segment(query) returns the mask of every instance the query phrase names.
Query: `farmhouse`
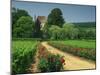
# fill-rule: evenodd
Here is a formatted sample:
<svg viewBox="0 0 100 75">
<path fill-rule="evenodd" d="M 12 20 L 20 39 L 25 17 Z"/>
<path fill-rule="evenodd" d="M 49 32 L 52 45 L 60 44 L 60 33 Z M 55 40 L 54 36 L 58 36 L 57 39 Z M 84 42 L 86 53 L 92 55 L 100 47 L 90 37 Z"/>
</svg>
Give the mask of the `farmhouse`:
<svg viewBox="0 0 100 75">
<path fill-rule="evenodd" d="M 40 21 L 41 25 L 41 30 L 42 30 L 47 20 L 48 19 L 44 16 L 38 16 L 37 19 L 35 15 L 35 20 L 38 19 Z"/>
</svg>

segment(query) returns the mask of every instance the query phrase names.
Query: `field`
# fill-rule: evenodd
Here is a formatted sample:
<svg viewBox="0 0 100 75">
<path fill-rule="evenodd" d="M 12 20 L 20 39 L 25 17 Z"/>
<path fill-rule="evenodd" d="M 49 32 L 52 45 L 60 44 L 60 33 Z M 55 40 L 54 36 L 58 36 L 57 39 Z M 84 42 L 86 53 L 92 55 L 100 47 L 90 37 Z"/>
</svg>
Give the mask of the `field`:
<svg viewBox="0 0 100 75">
<path fill-rule="evenodd" d="M 96 60 L 96 53 L 95 49 L 96 51 L 95 47 L 95 43 L 96 45 L 95 40 L 87 40 L 89 41 L 85 40 L 87 41 L 83 40 L 67 40 L 65 41 L 55 41 L 49 42 L 50 46 L 51 44 L 52 46 L 57 48 L 65 52 L 71 53 L 71 54 L 75 55 L 89 59 L 94 60 Z"/>
<path fill-rule="evenodd" d="M 64 41 L 57 41 L 63 44 L 70 45 L 75 47 L 86 48 L 95 48 L 96 46 L 96 41 L 94 40 L 68 40 Z M 57 42 L 56 40 L 55 42 Z"/>
<path fill-rule="evenodd" d="M 37 42 L 35 41 L 29 40 L 31 41 L 27 40 L 14 40 L 16 41 L 12 41 L 12 58 L 13 56 L 12 61 L 12 71 L 13 69 L 12 73 L 16 74 L 15 73 L 17 74 L 20 73 L 26 73 L 26 72 L 29 67 L 30 63 L 34 62 L 33 56 L 34 57 L 36 52 L 36 48 Z"/>
<path fill-rule="evenodd" d="M 40 43 L 41 42 L 38 42 L 33 39 L 13 39 L 12 44 L 12 73 L 15 74 L 19 74 L 26 73 L 30 72 L 29 69 L 31 65 L 31 64 L 35 64 L 34 65 L 32 69 L 34 70 L 34 66 L 36 66 L 37 70 L 36 70 L 32 73 L 37 72 L 51 72 L 56 71 L 67 70 L 66 68 L 64 69 L 63 70 L 64 66 L 64 65 L 68 58 L 66 58 L 67 56 L 66 54 L 68 53 L 69 53 L 76 56 L 82 57 L 88 59 L 90 59 L 94 61 L 96 60 L 95 45 L 96 44 L 95 40 L 73 40 L 57 41 L 46 41 L 47 43 L 44 42 L 44 41 Z M 76 68 L 78 69 L 77 66 L 74 66 L 74 68 L 69 68 L 69 69 L 73 69 L 73 71 L 75 67 Z M 57 50 L 58 55 L 55 55 L 54 51 L 56 52 Z M 76 60 L 78 61 L 82 61 L 83 64 L 84 62 L 84 60 Z M 65 67 L 69 66 L 70 67 L 69 64 L 66 64 Z M 66 57 L 64 58 L 62 58 L 63 54 Z M 71 57 L 76 59 L 76 57 L 73 56 Z M 80 66 L 80 63 L 76 62 L 78 63 L 78 66 Z M 53 49 L 56 48 L 60 50 Z M 79 68 L 85 68 L 83 67 L 85 66 L 81 67 Z M 58 62 L 59 64 L 57 67 Z M 39 59 L 38 60 L 38 61 L 35 60 Z M 50 48 L 48 47 L 51 46 Z M 51 49 L 53 50 L 48 50 Z M 89 65 L 91 64 L 86 64 Z M 67 53 L 65 54 L 63 53 Z M 68 62 L 70 62 L 69 60 Z M 87 62 L 86 60 L 85 62 Z M 71 63 L 73 63 L 72 61 Z M 55 66 L 56 64 L 56 68 Z"/>
</svg>

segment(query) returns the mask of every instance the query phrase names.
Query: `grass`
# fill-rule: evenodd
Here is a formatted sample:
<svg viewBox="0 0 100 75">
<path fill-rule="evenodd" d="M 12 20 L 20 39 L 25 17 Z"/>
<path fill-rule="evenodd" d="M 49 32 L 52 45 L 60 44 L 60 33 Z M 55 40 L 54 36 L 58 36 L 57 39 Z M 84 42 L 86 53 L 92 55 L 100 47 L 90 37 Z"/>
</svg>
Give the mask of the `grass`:
<svg viewBox="0 0 100 75">
<path fill-rule="evenodd" d="M 96 46 L 96 41 L 94 40 L 68 40 L 64 41 L 54 41 L 57 42 L 62 43 L 66 45 L 74 46 L 74 47 L 87 48 L 95 48 Z"/>
<path fill-rule="evenodd" d="M 52 46 L 59 49 L 59 50 L 63 50 L 62 51 L 70 53 L 74 55 L 82 57 L 93 60 L 95 61 L 96 59 L 96 53 L 95 44 L 95 40 L 86 40 L 88 41 L 84 40 L 68 40 L 64 41 L 49 41 L 48 43 Z"/>
<path fill-rule="evenodd" d="M 24 41 L 20 40 L 15 40 L 17 41 L 12 41 L 12 47 L 15 48 L 15 47 L 19 48 L 26 47 L 27 48 L 28 47 L 32 47 L 33 49 L 34 45 L 35 43 L 36 45 L 36 41 L 22 40 Z M 12 50 L 13 50 L 13 49 L 12 48 Z"/>
</svg>

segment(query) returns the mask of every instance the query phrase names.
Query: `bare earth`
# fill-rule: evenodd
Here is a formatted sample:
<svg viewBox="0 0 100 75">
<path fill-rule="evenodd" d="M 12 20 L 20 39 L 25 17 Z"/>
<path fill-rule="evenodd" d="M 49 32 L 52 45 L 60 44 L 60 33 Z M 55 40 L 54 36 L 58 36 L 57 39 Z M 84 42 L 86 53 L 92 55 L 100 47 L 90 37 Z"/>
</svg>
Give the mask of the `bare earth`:
<svg viewBox="0 0 100 75">
<path fill-rule="evenodd" d="M 48 51 L 52 53 L 53 54 L 58 54 L 64 56 L 65 61 L 65 65 L 63 65 L 65 71 L 66 70 L 75 70 L 88 69 L 95 69 L 96 65 L 95 66 L 95 62 L 88 60 L 82 58 L 77 56 L 73 56 L 72 54 L 66 53 L 60 50 L 49 45 L 48 44 L 47 42 L 42 42 L 42 45 L 46 47 Z"/>
<path fill-rule="evenodd" d="M 31 64 L 31 65 L 30 69 L 29 69 L 31 73 L 34 73 L 39 72 L 38 67 L 37 67 L 39 62 L 38 55 L 38 48 L 36 54 L 36 55 L 34 59 L 35 59 L 35 63 Z"/>
</svg>

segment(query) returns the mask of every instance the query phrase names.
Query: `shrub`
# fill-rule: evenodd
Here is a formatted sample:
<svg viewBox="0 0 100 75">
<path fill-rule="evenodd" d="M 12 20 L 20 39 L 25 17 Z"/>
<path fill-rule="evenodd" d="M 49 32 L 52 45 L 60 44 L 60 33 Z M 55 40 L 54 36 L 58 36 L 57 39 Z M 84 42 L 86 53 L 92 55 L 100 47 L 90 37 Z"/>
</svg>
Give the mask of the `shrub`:
<svg viewBox="0 0 100 75">
<path fill-rule="evenodd" d="M 38 67 L 41 71 L 42 72 L 50 72 L 61 71 L 59 70 L 63 69 L 63 64 L 65 64 L 65 60 L 63 59 L 64 58 L 58 55 L 50 55 L 52 54 L 48 55 L 48 56 L 47 60 L 46 58 L 41 58 L 39 63 Z"/>
<path fill-rule="evenodd" d="M 22 41 L 18 40 L 19 41 L 13 41 L 13 42 L 12 46 L 13 44 L 12 49 L 12 57 L 13 55 L 12 60 L 12 65 L 11 63 L 12 67 L 12 72 L 13 74 L 17 74 L 21 73 L 19 74 L 23 73 L 27 73 L 27 69 L 29 68 L 30 64 L 30 63 L 34 62 L 34 59 L 32 59 L 34 55 L 35 57 L 37 46 L 37 42 L 32 43 L 34 42 L 32 41 L 24 41 L 26 40 Z"/>
<path fill-rule="evenodd" d="M 96 54 L 95 49 L 91 48 L 81 48 L 70 46 L 56 42 L 49 42 L 49 44 L 65 52 L 71 53 L 75 55 L 83 57 L 88 59 L 95 60 L 96 60 Z"/>
<path fill-rule="evenodd" d="M 38 67 L 41 71 L 42 72 L 46 72 L 48 68 L 47 62 L 48 63 L 46 59 L 45 58 L 41 58 L 39 63 Z"/>
<path fill-rule="evenodd" d="M 58 55 L 54 55 L 48 52 L 44 46 L 40 45 L 38 49 L 39 49 L 38 53 L 39 51 L 39 57 L 38 57 L 40 60 L 38 65 L 38 69 L 39 68 L 41 72 L 50 72 L 61 71 L 59 70 L 63 69 L 63 64 L 65 64 L 65 60 L 64 60 L 63 56 Z"/>
</svg>

